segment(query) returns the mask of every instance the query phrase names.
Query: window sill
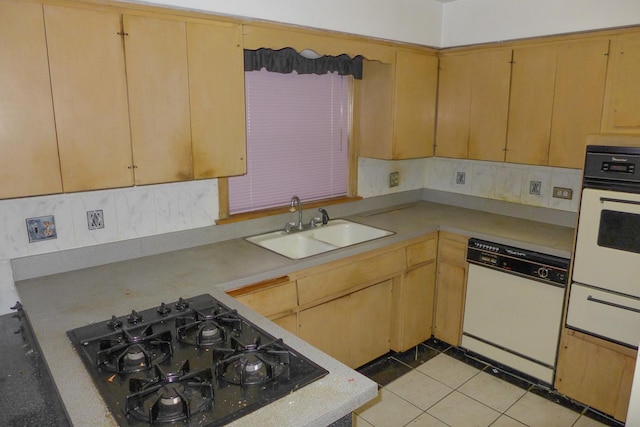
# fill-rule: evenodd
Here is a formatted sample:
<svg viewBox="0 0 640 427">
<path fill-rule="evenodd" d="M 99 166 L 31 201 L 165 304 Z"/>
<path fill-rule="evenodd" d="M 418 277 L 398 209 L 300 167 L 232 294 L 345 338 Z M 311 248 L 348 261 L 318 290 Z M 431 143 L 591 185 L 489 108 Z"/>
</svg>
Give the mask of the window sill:
<svg viewBox="0 0 640 427">
<path fill-rule="evenodd" d="M 248 212 L 227 216 L 227 217 L 216 220 L 217 225 L 227 224 L 237 222 L 254 219 L 281 214 L 289 212 L 289 206 L 283 206 L 264 210 Z M 332 205 L 362 200 L 364 198 L 357 196 L 359 197 L 341 197 L 321 200 L 306 202 L 303 201 L 303 210 L 314 208 L 324 207 Z"/>
</svg>

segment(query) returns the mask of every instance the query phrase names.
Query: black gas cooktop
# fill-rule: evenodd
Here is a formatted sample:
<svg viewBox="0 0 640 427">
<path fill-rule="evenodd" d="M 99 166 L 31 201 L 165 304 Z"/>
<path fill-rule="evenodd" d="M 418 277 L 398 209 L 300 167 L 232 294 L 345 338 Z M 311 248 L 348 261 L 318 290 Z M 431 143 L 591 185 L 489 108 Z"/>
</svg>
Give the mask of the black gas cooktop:
<svg viewBox="0 0 640 427">
<path fill-rule="evenodd" d="M 327 371 L 244 318 L 209 295 L 202 295 L 168 304 L 163 303 L 156 307 L 116 317 L 69 331 L 68 335 L 81 356 L 99 391 L 117 422 L 122 426 L 175 425 L 219 426 L 239 418 L 292 392 L 326 375 Z"/>
</svg>

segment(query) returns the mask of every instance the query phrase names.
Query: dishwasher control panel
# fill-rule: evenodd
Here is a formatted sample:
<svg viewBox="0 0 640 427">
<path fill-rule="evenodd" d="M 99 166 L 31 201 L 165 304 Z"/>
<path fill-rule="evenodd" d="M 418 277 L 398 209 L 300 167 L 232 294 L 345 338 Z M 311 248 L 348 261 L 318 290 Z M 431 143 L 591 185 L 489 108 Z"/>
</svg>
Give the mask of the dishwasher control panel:
<svg viewBox="0 0 640 427">
<path fill-rule="evenodd" d="M 472 238 L 468 242 L 467 258 L 468 262 L 522 276 L 557 285 L 566 286 L 568 282 L 569 259 L 496 243 L 478 239 Z"/>
</svg>

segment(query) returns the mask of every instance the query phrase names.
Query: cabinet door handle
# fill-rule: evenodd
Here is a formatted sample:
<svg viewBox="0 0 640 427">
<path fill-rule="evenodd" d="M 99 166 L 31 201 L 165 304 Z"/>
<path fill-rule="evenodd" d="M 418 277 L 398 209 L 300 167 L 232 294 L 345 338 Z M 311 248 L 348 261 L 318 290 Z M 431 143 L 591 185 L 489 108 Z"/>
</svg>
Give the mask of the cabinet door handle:
<svg viewBox="0 0 640 427">
<path fill-rule="evenodd" d="M 637 313 L 640 313 L 640 309 L 635 308 L 603 300 L 595 298 L 590 295 L 589 295 L 587 299 L 589 301 L 613 307 L 630 311 Z"/>
</svg>

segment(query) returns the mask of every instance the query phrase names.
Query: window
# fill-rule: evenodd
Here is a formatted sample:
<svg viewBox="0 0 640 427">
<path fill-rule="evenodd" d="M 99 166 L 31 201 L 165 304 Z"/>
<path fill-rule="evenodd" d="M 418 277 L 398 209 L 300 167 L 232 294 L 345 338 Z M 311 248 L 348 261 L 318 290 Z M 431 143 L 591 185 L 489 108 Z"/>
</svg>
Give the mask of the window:
<svg viewBox="0 0 640 427">
<path fill-rule="evenodd" d="M 229 178 L 229 211 L 233 214 L 287 205 L 293 195 L 298 195 L 303 202 L 347 195 L 348 177 L 349 96 L 350 77 L 331 73 L 322 75 L 293 73 L 283 74 L 262 70 L 245 72 L 247 124 L 247 175 Z"/>
</svg>

